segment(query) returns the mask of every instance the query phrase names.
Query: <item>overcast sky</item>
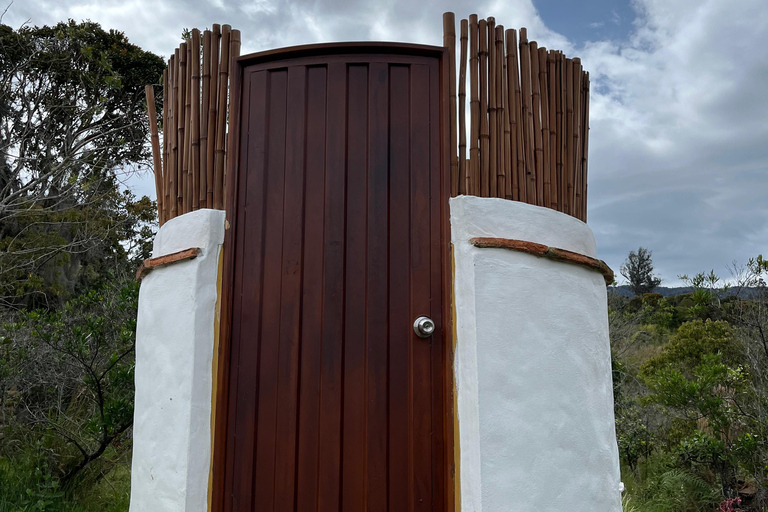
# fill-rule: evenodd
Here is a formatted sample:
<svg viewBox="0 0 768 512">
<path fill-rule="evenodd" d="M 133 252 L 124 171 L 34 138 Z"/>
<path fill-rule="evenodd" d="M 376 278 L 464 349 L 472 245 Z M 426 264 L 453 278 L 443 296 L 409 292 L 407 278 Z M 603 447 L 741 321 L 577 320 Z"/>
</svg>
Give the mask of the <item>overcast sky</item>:
<svg viewBox="0 0 768 512">
<path fill-rule="evenodd" d="M 668 285 L 677 285 L 677 275 L 711 269 L 727 278 L 726 264 L 768 252 L 768 0 L 638 0 L 634 1 L 506 0 L 481 2 L 418 0 L 318 1 L 228 0 L 192 1 L 171 0 L 15 0 L 2 22 L 15 27 L 27 22 L 40 26 L 69 18 L 92 20 L 126 33 L 131 42 L 167 58 L 179 42 L 182 29 L 227 22 L 242 31 L 243 53 L 306 43 L 353 40 L 389 40 L 441 45 L 442 11 L 453 10 L 459 19 L 471 13 L 492 17 L 509 28 L 528 27 L 530 39 L 581 58 L 592 79 L 589 169 L 589 223 L 596 235 L 599 254 L 616 272 L 629 251 L 641 245 L 652 250 L 657 271 Z M 154 195 L 151 177 L 130 182 L 137 193 Z"/>
</svg>

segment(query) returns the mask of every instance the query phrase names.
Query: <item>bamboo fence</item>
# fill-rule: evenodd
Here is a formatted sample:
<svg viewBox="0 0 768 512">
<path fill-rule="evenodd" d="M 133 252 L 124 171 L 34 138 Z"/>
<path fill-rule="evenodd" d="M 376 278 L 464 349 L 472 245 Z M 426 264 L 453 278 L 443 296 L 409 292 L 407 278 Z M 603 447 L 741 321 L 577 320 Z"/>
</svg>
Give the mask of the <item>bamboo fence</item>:
<svg viewBox="0 0 768 512">
<path fill-rule="evenodd" d="M 228 124 L 229 87 L 235 59 L 239 57 L 241 38 L 239 30 L 232 30 L 230 26 L 214 24 L 211 30 L 192 29 L 189 38 L 176 49 L 163 74 L 162 147 L 160 142 L 153 85 L 146 88 L 159 221 L 161 225 L 175 217 L 201 208 L 224 209 L 225 175 L 228 139 L 233 132 Z"/>
<path fill-rule="evenodd" d="M 587 221 L 587 170 L 589 113 L 589 74 L 583 70 L 580 59 L 566 57 L 562 52 L 538 47 L 537 42 L 528 40 L 526 28 L 505 30 L 493 17 L 481 20 L 474 14 L 460 21 L 458 71 L 456 66 L 457 40 L 455 15 L 449 12 L 443 15 L 443 44 L 449 51 L 450 157 L 451 195 L 469 195 L 504 198 L 550 208 Z M 240 32 L 227 25 L 213 25 L 212 30 L 193 29 L 189 39 L 177 48 L 163 75 L 162 142 L 159 136 L 153 86 L 146 89 L 160 224 L 179 215 L 201 208 L 224 209 L 227 140 L 232 132 L 228 127 L 229 82 L 235 59 L 240 55 Z"/>
<path fill-rule="evenodd" d="M 460 194 L 511 199 L 560 211 L 587 222 L 587 170 L 589 113 L 589 74 L 583 69 L 579 58 L 568 58 L 560 51 L 547 49 L 528 39 L 526 28 L 505 30 L 493 17 L 481 20 L 474 14 L 460 21 L 458 83 L 456 72 L 456 27 L 454 13 L 443 14 L 444 45 L 449 49 L 449 77 L 451 160 L 451 194 L 455 196 Z M 469 81 L 469 130 L 466 125 L 467 77 Z"/>
</svg>

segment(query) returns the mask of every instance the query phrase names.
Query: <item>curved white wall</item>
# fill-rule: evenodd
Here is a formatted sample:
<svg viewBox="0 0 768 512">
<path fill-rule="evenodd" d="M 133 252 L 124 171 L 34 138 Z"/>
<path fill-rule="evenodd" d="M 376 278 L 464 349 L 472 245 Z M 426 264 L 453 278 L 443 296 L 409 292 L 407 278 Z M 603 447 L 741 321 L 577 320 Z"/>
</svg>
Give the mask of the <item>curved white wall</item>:
<svg viewBox="0 0 768 512">
<path fill-rule="evenodd" d="M 160 228 L 154 242 L 153 258 L 199 246 L 203 251 L 195 259 L 178 262 L 152 270 L 143 280 L 140 289 L 136 339 L 135 401 L 130 512 L 201 512 L 207 510 L 208 482 L 211 457 L 211 419 L 214 336 L 219 258 L 224 236 L 225 212 L 205 209 L 189 213 L 170 220 Z"/>
<path fill-rule="evenodd" d="M 534 242 L 596 257 L 595 240 L 587 225 L 574 218 L 549 209 L 501 199 L 463 196 L 451 199 L 451 227 L 455 266 L 454 282 L 457 341 L 455 362 L 460 450 L 459 472 L 462 512 L 527 512 L 531 510 L 558 512 L 617 512 L 621 511 L 619 462 L 614 424 L 605 278 L 600 273 L 569 263 L 558 262 L 507 249 L 477 248 L 468 242 L 473 237 L 509 238 Z"/>
</svg>

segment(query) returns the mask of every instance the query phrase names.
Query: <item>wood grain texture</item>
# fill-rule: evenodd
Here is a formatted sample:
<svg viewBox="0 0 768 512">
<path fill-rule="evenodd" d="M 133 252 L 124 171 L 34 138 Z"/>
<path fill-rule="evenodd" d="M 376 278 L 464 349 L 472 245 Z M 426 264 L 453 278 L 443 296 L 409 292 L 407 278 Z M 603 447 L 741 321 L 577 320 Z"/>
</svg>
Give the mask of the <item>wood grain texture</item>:
<svg viewBox="0 0 768 512">
<path fill-rule="evenodd" d="M 406 55 L 402 49 L 391 54 L 336 54 L 281 60 L 240 60 L 243 92 L 240 115 L 237 184 L 230 213 L 238 224 L 227 232 L 233 252 L 231 265 L 231 322 L 227 322 L 228 356 L 227 406 L 216 415 L 226 417 L 224 434 L 217 433 L 214 510 L 241 511 L 316 510 L 446 511 L 447 452 L 445 414 L 446 379 L 443 303 L 448 198 L 450 191 L 450 134 L 446 132 L 449 109 L 446 52 L 435 48 L 430 56 Z M 419 339 L 411 329 L 414 317 L 429 314 L 442 330 L 430 339 Z"/>
</svg>

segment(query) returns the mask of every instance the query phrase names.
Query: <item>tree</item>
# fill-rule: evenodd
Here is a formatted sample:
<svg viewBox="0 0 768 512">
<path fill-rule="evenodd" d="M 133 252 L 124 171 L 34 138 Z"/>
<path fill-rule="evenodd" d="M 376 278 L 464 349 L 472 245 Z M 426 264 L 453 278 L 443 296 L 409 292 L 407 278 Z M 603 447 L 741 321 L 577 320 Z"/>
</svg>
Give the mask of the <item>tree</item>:
<svg viewBox="0 0 768 512">
<path fill-rule="evenodd" d="M 0 374 L 6 373 L 5 386 L 15 392 L 0 402 L 0 406 L 16 410 L 11 426 L 52 438 L 51 444 L 59 448 L 52 451 L 50 467 L 57 468 L 56 475 L 65 487 L 83 470 L 96 461 L 115 442 L 121 439 L 133 423 L 133 380 L 136 318 L 138 287 L 130 275 L 114 276 L 118 284 L 92 290 L 67 302 L 61 310 L 50 312 L 42 310 L 27 312 L 19 316 L 16 322 L 5 324 L 0 331 Z"/>
<path fill-rule="evenodd" d="M 695 320 L 683 324 L 658 356 L 650 359 L 641 367 L 640 376 L 651 392 L 644 400 L 664 407 L 671 415 L 687 425 L 687 433 L 677 446 L 677 454 L 683 462 L 694 467 L 699 466 L 718 475 L 724 499 L 737 497 L 737 471 L 740 459 L 748 451 L 751 433 L 749 426 L 750 414 L 745 411 L 750 400 L 749 375 L 743 364 L 743 347 L 734 336 L 732 328 L 726 321 Z"/>
<path fill-rule="evenodd" d="M 620 268 L 620 273 L 627 281 L 633 293 L 638 296 L 646 293 L 650 293 L 661 284 L 661 279 L 653 275 L 652 251 L 639 246 L 638 252 L 630 251 L 629 255 Z"/>
<path fill-rule="evenodd" d="M 0 24 L 0 306 L 49 307 L 83 290 L 76 287 L 93 274 L 89 266 L 115 265 L 151 217 L 153 205 L 147 200 L 136 202 L 132 195 L 121 193 L 121 178 L 141 168 L 149 161 L 148 132 L 143 86 L 160 81 L 164 60 L 129 43 L 123 33 L 103 30 L 98 24 L 90 22 L 77 23 L 71 20 L 52 27 L 23 27 L 17 30 Z M 163 102 L 158 98 L 158 112 Z"/>
</svg>

